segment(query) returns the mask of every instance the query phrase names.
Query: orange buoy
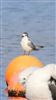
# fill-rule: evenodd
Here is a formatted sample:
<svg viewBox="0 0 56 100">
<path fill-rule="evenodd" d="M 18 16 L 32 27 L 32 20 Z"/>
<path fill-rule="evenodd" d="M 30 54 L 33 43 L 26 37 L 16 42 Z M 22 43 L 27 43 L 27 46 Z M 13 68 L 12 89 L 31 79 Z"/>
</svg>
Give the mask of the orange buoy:
<svg viewBox="0 0 56 100">
<path fill-rule="evenodd" d="M 34 66 L 39 67 L 43 67 L 44 65 L 39 59 L 33 56 L 23 55 L 21 56 L 19 56 L 12 60 L 9 64 L 6 70 L 5 78 L 7 83 L 9 84 L 9 82 L 11 78 L 13 75 L 14 74 L 18 72 L 18 73 L 22 70 L 28 67 Z"/>
</svg>

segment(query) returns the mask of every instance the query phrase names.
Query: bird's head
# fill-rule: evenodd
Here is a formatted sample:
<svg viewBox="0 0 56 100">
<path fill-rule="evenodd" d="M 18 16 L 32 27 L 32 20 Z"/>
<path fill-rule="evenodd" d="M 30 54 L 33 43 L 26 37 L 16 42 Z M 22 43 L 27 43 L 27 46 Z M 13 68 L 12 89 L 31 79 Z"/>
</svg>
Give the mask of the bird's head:
<svg viewBox="0 0 56 100">
<path fill-rule="evenodd" d="M 28 38 L 28 33 L 26 32 L 22 32 L 24 33 L 20 33 L 16 36 L 18 37 L 19 36 L 23 37 L 27 36 Z"/>
<path fill-rule="evenodd" d="M 32 74 L 37 68 L 38 67 L 32 67 L 25 69 L 20 73 L 19 78 L 19 82 L 25 86 L 26 86 L 26 83 L 29 78 Z"/>
<path fill-rule="evenodd" d="M 27 32 L 23 32 L 22 34 L 22 38 L 23 37 L 27 36 L 28 38 L 28 33 Z"/>
</svg>

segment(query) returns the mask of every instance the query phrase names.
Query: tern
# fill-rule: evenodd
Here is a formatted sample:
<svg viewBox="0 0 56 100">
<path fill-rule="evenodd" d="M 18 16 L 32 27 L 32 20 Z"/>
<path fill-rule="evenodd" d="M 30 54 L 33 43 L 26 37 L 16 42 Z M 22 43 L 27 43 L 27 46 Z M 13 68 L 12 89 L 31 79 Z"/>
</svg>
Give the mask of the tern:
<svg viewBox="0 0 56 100">
<path fill-rule="evenodd" d="M 21 43 L 20 41 L 21 46 L 24 51 L 24 53 L 25 55 L 27 51 L 28 52 L 28 56 L 33 50 L 37 50 L 38 52 L 39 49 L 45 47 L 43 46 L 39 46 L 41 45 L 36 46 L 31 40 L 29 37 L 27 32 L 23 32 L 22 37 L 21 35 L 22 39 L 21 37 Z"/>
</svg>

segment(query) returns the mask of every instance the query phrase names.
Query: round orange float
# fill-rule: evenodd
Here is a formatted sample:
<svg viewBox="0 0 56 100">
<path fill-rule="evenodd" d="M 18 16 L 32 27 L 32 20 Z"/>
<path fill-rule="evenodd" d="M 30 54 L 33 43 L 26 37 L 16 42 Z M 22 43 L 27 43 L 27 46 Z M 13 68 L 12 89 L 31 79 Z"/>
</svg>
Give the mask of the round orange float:
<svg viewBox="0 0 56 100">
<path fill-rule="evenodd" d="M 39 59 L 33 56 L 23 55 L 21 56 L 19 56 L 12 60 L 8 66 L 6 70 L 6 72 L 5 76 L 6 82 L 8 86 L 8 90 L 9 89 L 13 90 L 11 89 L 15 90 L 19 90 L 24 91 L 24 87 L 21 85 L 19 85 L 19 83 L 14 84 L 14 81 L 11 81 L 11 80 L 14 74 L 15 75 L 17 74 L 15 73 L 20 73 L 21 70 L 22 72 L 22 70 L 27 68 L 30 67 L 34 66 L 39 67 L 43 67 L 44 65 Z"/>
</svg>

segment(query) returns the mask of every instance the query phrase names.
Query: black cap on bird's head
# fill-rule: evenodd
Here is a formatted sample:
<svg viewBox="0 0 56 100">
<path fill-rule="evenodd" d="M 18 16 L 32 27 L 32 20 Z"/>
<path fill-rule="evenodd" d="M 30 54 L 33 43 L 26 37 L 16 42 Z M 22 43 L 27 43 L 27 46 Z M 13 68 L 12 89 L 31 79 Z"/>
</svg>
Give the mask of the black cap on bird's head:
<svg viewBox="0 0 56 100">
<path fill-rule="evenodd" d="M 22 32 L 24 33 L 20 33 L 16 36 L 18 37 L 19 36 L 23 36 L 21 37 L 27 36 L 28 38 L 28 33 L 26 32 Z"/>
<path fill-rule="evenodd" d="M 27 32 L 23 32 L 22 35 L 22 37 L 27 36 L 28 38 L 28 33 Z"/>
</svg>

